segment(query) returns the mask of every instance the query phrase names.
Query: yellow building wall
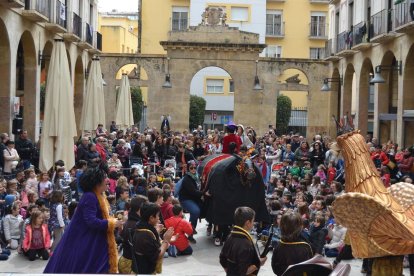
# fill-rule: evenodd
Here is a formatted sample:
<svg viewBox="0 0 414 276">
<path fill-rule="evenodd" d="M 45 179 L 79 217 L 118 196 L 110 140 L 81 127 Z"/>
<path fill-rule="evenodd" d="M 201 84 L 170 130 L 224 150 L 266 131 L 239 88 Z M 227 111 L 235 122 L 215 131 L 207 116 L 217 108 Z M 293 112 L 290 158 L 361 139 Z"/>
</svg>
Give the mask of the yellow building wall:
<svg viewBox="0 0 414 276">
<path fill-rule="evenodd" d="M 165 52 L 159 42 L 167 40 L 169 32 L 171 28 L 172 7 L 175 6 L 190 7 L 190 0 L 142 0 L 142 54 L 164 54 Z"/>
<path fill-rule="evenodd" d="M 98 26 L 103 37 L 102 46 L 102 51 L 105 53 L 136 53 L 138 46 L 138 20 L 131 20 L 125 17 L 112 17 L 99 15 Z M 132 30 L 129 30 L 130 26 L 132 26 Z"/>
<path fill-rule="evenodd" d="M 289 97 L 291 99 L 292 103 L 292 109 L 295 108 L 302 108 L 307 107 L 308 103 L 308 93 L 305 91 L 280 91 L 280 95 L 284 95 Z"/>
<path fill-rule="evenodd" d="M 266 37 L 266 44 L 271 45 L 277 45 L 282 46 L 282 58 L 309 58 L 310 48 L 325 48 L 325 40 L 309 39 L 311 16 L 311 12 L 326 12 L 326 23 L 328 23 L 328 4 L 311 4 L 309 0 L 293 0 L 295 1 L 275 2 L 267 1 L 267 10 L 279 10 L 283 11 L 283 22 L 285 22 L 284 29 L 285 36 L 281 38 Z"/>
</svg>

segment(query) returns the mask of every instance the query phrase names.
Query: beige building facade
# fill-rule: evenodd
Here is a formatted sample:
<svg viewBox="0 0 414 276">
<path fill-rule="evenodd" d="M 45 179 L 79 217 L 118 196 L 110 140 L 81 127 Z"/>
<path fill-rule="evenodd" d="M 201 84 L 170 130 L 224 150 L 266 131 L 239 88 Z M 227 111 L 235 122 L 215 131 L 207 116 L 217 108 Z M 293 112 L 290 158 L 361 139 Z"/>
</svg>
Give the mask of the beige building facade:
<svg viewBox="0 0 414 276">
<path fill-rule="evenodd" d="M 48 1 L 42 0 L 32 0 L 26 1 L 13 0 L 0 2 L 0 109 L 4 112 L 0 118 L 0 132 L 5 132 L 10 134 L 18 128 L 26 129 L 33 140 L 38 141 L 41 130 L 42 114 L 41 92 L 47 84 L 47 73 L 50 56 L 55 43 L 54 38 L 64 38 L 70 69 L 72 87 L 74 102 L 69 104 L 74 104 L 77 124 L 79 123 L 82 105 L 88 65 L 93 55 L 100 53 L 101 43 L 101 35 L 97 31 L 97 4 L 95 0 L 73 0 L 69 1 L 57 0 Z"/>
<path fill-rule="evenodd" d="M 339 115 L 352 114 L 357 128 L 361 130 L 363 134 L 368 134 L 379 139 L 380 144 L 391 140 L 402 146 L 412 146 L 414 141 L 414 15 L 410 15 L 410 1 L 405 1 L 395 6 L 393 1 L 347 0 L 341 1 L 331 1 L 330 12 L 330 38 L 326 45 L 326 60 L 330 61 L 330 69 L 331 101 L 332 114 Z M 383 77 L 383 82 L 377 83 L 378 76 Z"/>
</svg>

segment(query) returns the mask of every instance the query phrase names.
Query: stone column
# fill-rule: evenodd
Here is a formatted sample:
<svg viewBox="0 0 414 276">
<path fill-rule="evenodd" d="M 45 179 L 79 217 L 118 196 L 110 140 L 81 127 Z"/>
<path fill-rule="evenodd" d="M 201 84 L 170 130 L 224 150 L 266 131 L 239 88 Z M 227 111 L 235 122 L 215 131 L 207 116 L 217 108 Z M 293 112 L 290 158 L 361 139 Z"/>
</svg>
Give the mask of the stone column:
<svg viewBox="0 0 414 276">
<path fill-rule="evenodd" d="M 404 145 L 404 122 L 403 118 L 404 104 L 404 80 L 403 73 L 402 75 L 398 75 L 398 95 L 397 114 L 396 137 L 394 138 L 398 145 Z"/>
<path fill-rule="evenodd" d="M 27 130 L 30 139 L 36 142 L 39 138 L 39 130 L 40 100 L 40 66 L 38 66 L 36 61 L 36 57 L 32 57 L 25 55 L 24 83 L 24 107 L 23 124 L 23 128 Z"/>
<path fill-rule="evenodd" d="M 16 76 L 15 72 L 16 66 L 10 66 L 12 63 L 10 52 L 10 46 L 6 43 L 8 43 L 8 39 L 4 37 L 5 33 L 1 32 L 2 35 L 0 43 L 0 106 L 0 110 L 2 110 L 2 116 L 0 116 L 0 133 L 11 133 L 11 128 L 12 100 L 10 96 L 11 94 L 11 84 L 12 80 L 15 80 L 15 77 L 11 78 L 11 76 Z"/>
</svg>

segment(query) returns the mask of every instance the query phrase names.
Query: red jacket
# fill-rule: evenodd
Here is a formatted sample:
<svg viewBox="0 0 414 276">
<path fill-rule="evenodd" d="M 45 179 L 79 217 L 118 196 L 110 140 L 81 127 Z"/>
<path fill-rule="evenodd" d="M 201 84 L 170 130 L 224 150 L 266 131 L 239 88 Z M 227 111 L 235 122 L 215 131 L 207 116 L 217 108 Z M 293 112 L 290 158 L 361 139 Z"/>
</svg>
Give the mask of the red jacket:
<svg viewBox="0 0 414 276">
<path fill-rule="evenodd" d="M 32 235 L 32 227 L 30 224 L 26 226 L 25 238 L 22 245 L 23 250 L 27 252 L 31 247 Z M 50 240 L 50 234 L 48 230 L 48 228 L 46 224 L 42 224 L 41 229 L 42 227 L 42 230 L 44 246 L 45 249 L 49 249 L 51 247 Z"/>
<path fill-rule="evenodd" d="M 224 153 L 228 154 L 229 152 L 229 144 L 232 142 L 236 143 L 236 146 L 235 153 L 239 153 L 240 147 L 242 144 L 242 142 L 239 136 L 235 134 L 229 134 L 223 138 L 223 146 L 222 153 Z"/>
<path fill-rule="evenodd" d="M 98 143 L 96 145 L 96 149 L 100 156 L 102 161 L 100 162 L 106 163 L 106 152 L 104 147 Z"/>
<path fill-rule="evenodd" d="M 171 243 L 171 244 L 176 246 L 179 251 L 183 251 L 189 246 L 189 242 L 186 235 L 190 235 L 194 232 L 193 231 L 191 224 L 187 221 L 180 217 L 174 216 L 164 221 L 165 222 L 165 226 L 168 230 L 169 226 L 174 228 L 174 235 L 178 235 L 176 241 Z"/>
<path fill-rule="evenodd" d="M 328 167 L 327 176 L 327 183 L 329 183 L 330 184 L 334 179 L 335 181 L 336 173 L 336 169 L 334 167 L 330 167 L 329 169 Z"/>
<path fill-rule="evenodd" d="M 160 207 L 162 216 L 164 220 L 164 221 L 174 216 L 173 211 L 172 213 L 173 205 L 171 203 L 167 202 L 163 202 L 163 203 Z"/>
</svg>

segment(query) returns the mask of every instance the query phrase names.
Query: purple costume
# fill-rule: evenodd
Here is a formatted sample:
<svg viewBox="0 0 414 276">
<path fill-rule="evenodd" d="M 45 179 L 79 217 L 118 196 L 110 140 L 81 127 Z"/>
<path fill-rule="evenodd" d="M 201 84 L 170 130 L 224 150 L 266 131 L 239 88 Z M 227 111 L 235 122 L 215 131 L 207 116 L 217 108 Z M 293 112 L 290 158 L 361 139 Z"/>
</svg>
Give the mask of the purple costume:
<svg viewBox="0 0 414 276">
<path fill-rule="evenodd" d="M 62 238 L 50 259 L 43 273 L 74 273 L 78 274 L 83 273 L 88 273 L 92 274 L 99 273 L 108 273 L 109 267 L 109 260 L 107 236 L 108 221 L 103 219 L 98 200 L 95 194 L 91 192 L 86 192 L 82 197 L 74 215 Z"/>
</svg>

